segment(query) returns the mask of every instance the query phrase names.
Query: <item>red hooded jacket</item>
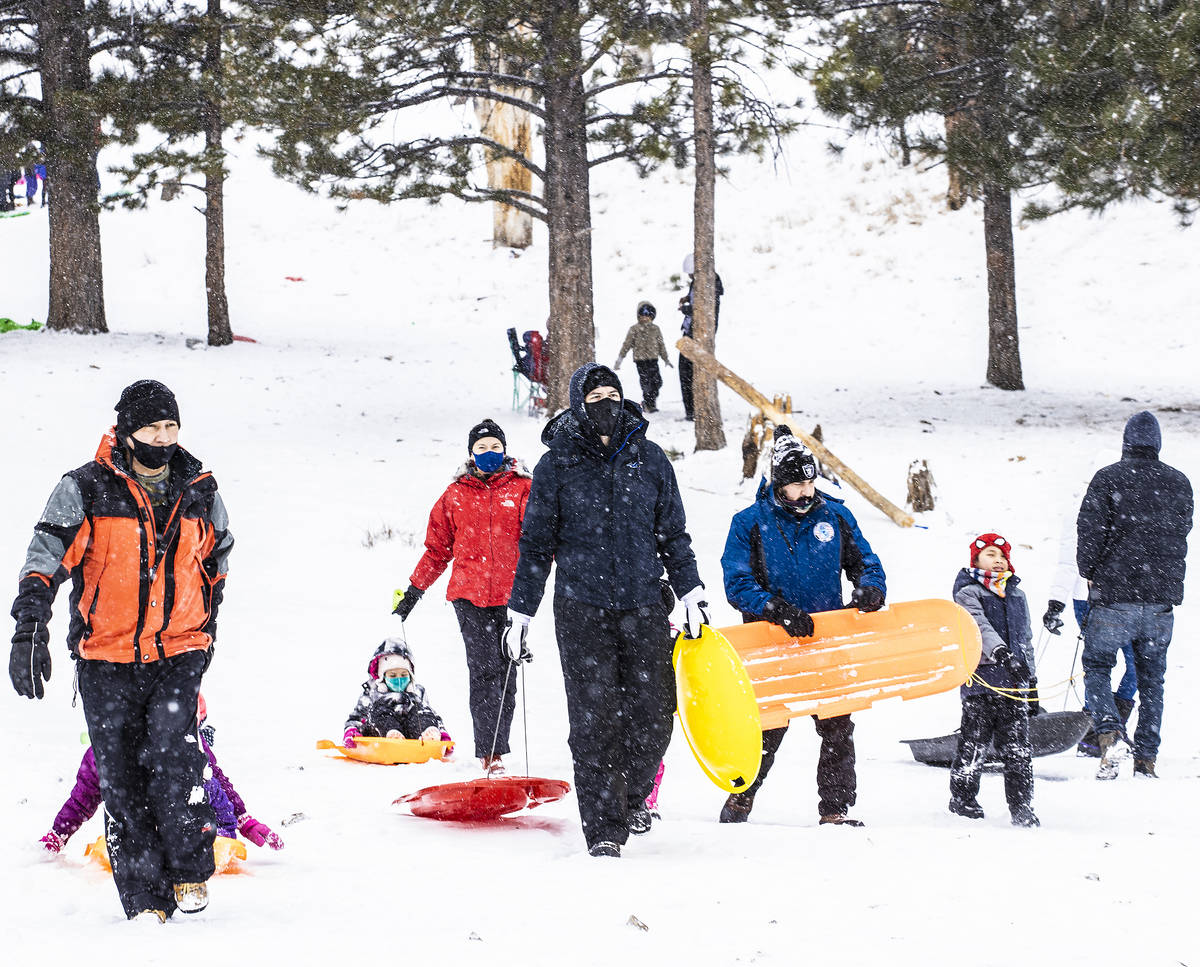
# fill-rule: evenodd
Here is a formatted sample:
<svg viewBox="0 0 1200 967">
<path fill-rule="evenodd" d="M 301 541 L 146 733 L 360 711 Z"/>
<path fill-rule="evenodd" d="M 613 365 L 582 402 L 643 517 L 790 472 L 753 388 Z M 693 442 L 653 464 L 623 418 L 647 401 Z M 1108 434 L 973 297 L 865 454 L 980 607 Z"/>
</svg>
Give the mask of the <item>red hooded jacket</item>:
<svg viewBox="0 0 1200 967">
<path fill-rule="evenodd" d="M 447 591 L 447 600 L 464 599 L 481 608 L 507 605 L 515 574 L 521 526 L 531 487 L 531 474 L 513 458 L 508 458 L 502 468 L 490 477 L 482 478 L 471 472 L 470 465 L 464 466 L 434 506 L 430 514 L 425 542 L 426 550 L 409 579 L 422 592 L 430 587 L 453 560 L 453 568 Z"/>
</svg>

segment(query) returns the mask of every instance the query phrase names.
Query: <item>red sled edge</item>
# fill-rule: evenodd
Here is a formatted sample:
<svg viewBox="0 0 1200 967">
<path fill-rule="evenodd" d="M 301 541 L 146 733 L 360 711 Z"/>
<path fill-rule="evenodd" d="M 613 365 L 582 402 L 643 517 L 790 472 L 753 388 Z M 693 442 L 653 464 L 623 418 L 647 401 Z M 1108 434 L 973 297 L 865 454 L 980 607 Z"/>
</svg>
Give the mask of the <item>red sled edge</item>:
<svg viewBox="0 0 1200 967">
<path fill-rule="evenodd" d="M 407 805 L 414 816 L 444 821 L 471 822 L 497 821 L 510 814 L 562 799 L 571 789 L 566 781 L 522 776 L 502 776 L 427 787 L 393 800 L 393 805 Z"/>
</svg>

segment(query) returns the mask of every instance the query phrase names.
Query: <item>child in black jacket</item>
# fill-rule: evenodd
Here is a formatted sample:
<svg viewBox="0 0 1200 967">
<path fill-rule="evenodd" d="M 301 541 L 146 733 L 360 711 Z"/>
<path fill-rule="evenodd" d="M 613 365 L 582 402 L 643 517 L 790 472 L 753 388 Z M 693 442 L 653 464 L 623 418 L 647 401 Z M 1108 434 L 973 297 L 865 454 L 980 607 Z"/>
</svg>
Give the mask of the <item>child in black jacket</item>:
<svg viewBox="0 0 1200 967">
<path fill-rule="evenodd" d="M 362 692 L 345 724 L 343 746 L 353 749 L 355 737 L 370 736 L 450 741 L 439 715 L 425 702 L 425 690 L 413 680 L 413 659 L 410 649 L 402 639 L 388 638 L 377 647 L 368 665 L 368 680 L 362 684 Z"/>
<path fill-rule="evenodd" d="M 1033 782 L 1027 702 L 997 690 L 1023 696 L 1033 675 L 1032 635 L 1027 602 L 1011 564 L 1011 543 L 996 533 L 986 533 L 973 540 L 970 547 L 970 567 L 960 570 L 954 585 L 954 600 L 968 611 L 980 627 L 983 651 L 977 672 L 961 689 L 963 712 L 958 749 L 950 774 L 950 812 L 968 818 L 983 818 L 984 812 L 977 800 L 983 766 L 992 740 L 1004 764 L 1005 791 L 1013 825 L 1028 827 L 1041 825 L 1031 807 Z"/>
</svg>

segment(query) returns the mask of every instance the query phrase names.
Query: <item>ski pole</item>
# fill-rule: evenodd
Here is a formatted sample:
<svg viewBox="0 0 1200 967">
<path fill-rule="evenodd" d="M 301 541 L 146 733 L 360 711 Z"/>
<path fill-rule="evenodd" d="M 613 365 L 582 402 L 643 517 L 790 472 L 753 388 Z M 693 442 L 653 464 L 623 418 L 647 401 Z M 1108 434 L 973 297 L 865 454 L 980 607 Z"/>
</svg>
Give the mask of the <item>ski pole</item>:
<svg viewBox="0 0 1200 967">
<path fill-rule="evenodd" d="M 506 662 L 506 671 L 494 734 L 490 752 L 488 759 L 489 763 L 494 760 L 500 725 L 503 715 L 504 704 L 507 694 L 507 690 L 512 668 L 512 661 Z"/>
</svg>

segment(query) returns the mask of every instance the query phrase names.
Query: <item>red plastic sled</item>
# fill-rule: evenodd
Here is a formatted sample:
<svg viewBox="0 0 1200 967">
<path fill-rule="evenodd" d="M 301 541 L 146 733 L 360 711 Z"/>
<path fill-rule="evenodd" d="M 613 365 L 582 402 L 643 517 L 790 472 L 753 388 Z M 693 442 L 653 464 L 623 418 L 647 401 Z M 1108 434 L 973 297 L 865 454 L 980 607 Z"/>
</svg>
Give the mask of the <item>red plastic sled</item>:
<svg viewBox="0 0 1200 967">
<path fill-rule="evenodd" d="M 414 816 L 445 821 L 474 822 L 494 821 L 510 814 L 562 799 L 571 789 L 566 781 L 524 776 L 499 776 L 427 787 L 396 799 L 393 804 L 408 805 Z"/>
</svg>

